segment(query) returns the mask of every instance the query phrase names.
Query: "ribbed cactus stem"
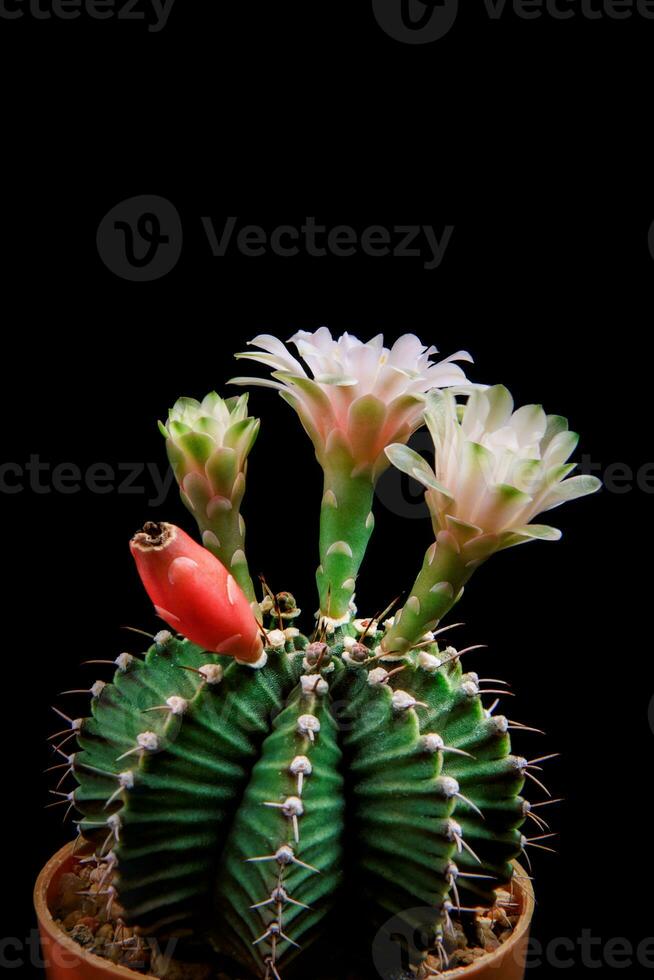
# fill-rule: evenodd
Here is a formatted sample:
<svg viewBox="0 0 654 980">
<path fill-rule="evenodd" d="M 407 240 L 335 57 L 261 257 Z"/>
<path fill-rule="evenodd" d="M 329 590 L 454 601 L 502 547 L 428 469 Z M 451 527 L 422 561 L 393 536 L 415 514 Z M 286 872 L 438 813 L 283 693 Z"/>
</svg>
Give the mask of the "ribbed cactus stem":
<svg viewBox="0 0 654 980">
<path fill-rule="evenodd" d="M 453 606 L 478 563 L 464 555 L 454 535 L 447 531 L 440 531 L 436 540 L 426 552 L 421 570 L 412 587 L 405 605 L 395 618 L 395 622 L 384 638 L 382 645 L 386 652 L 403 652 L 411 648 L 427 630 L 432 629 Z"/>
<path fill-rule="evenodd" d="M 309 643 L 299 634 L 278 645 L 271 629 L 265 665 L 255 670 L 162 630 L 145 656 L 118 656 L 113 680 L 92 687 L 91 717 L 68 722 L 79 745 L 68 761 L 78 785 L 68 798 L 83 815 L 78 828 L 95 846 L 98 865 L 111 860 L 115 892 L 126 924 L 154 937 L 180 936 L 179 959 L 215 950 L 224 974 L 257 980 L 314 975 L 340 977 L 347 971 L 339 947 L 367 967 L 378 930 L 407 937 L 409 961 L 417 968 L 430 950 L 438 949 L 452 908 L 494 905 L 497 887 L 512 880 L 512 861 L 528 841 L 519 830 L 529 806 L 520 794 L 531 763 L 511 754 L 508 719 L 485 710 L 478 675 L 464 672 L 458 657 L 440 658 L 436 642 L 409 653 L 400 672 L 383 668 L 375 655 L 383 633 L 373 629 L 358 643 L 347 626 L 333 644 Z M 285 972 L 296 956 L 302 961 L 298 972 Z M 448 549 L 439 541 L 439 563 Z"/>
<path fill-rule="evenodd" d="M 356 579 L 374 524 L 372 511 L 373 483 L 370 473 L 354 476 L 342 466 L 334 466 L 327 463 L 324 469 L 324 491 L 321 507 L 320 530 L 320 565 L 316 575 L 319 592 L 321 614 L 332 619 L 346 621 L 349 615 L 349 606 L 355 591 Z"/>
</svg>

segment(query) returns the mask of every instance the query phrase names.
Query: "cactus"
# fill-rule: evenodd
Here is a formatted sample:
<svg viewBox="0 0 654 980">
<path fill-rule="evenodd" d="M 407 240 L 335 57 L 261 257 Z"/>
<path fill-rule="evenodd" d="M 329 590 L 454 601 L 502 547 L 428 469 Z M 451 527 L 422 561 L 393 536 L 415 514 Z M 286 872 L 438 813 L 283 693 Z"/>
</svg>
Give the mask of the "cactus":
<svg viewBox="0 0 654 980">
<path fill-rule="evenodd" d="M 356 928 L 363 951 L 390 916 L 421 907 L 432 910 L 430 945 L 436 943 L 452 905 L 493 904 L 493 887 L 511 878 L 511 861 L 525 845 L 520 830 L 527 803 L 520 797 L 526 761 L 511 755 L 507 719 L 483 710 L 477 675 L 463 673 L 459 656 L 451 649 L 444 654 L 431 639 L 407 657 L 405 670 L 394 675 L 374 656 L 384 630 L 371 630 L 361 639 L 352 627 L 337 628 L 327 644 L 292 635 L 281 647 L 268 647 L 266 666 L 256 671 L 162 631 L 143 658 L 121 656 L 113 682 L 96 688 L 91 715 L 76 730 L 79 749 L 69 760 L 78 782 L 73 801 L 83 815 L 78 827 L 117 865 L 116 889 L 127 920 L 151 934 L 201 934 L 258 976 L 282 966 L 326 931 L 342 894 L 361 899 Z"/>
<path fill-rule="evenodd" d="M 67 759 L 78 786 L 67 797 L 80 813 L 79 831 L 114 871 L 111 887 L 126 920 L 148 935 L 177 936 L 215 951 L 252 977 L 306 976 L 311 957 L 328 947 L 334 934 L 367 968 L 374 939 L 398 919 L 406 926 L 406 962 L 418 974 L 429 953 L 444 959 L 443 943 L 454 913 L 464 916 L 496 902 L 496 891 L 515 875 L 513 863 L 529 843 L 522 826 L 529 815 L 539 831 L 545 824 L 521 794 L 537 763 L 513 754 L 510 731 L 527 729 L 483 705 L 483 697 L 501 692 L 462 667 L 463 652 L 444 644 L 440 621 L 460 596 L 463 585 L 494 550 L 536 537 L 556 536 L 527 522 L 538 511 L 597 487 L 587 481 L 562 491 L 561 451 L 573 447 L 562 419 L 522 410 L 514 414 L 504 389 L 470 390 L 463 420 L 453 393 L 423 394 L 434 385 L 425 349 L 411 392 L 398 393 L 383 373 L 390 354 L 375 341 L 363 346 L 379 360 L 382 390 L 348 391 L 363 426 L 360 399 L 404 398 L 405 416 L 379 431 L 378 412 L 373 413 L 374 453 L 365 439 L 352 440 L 331 417 L 321 430 L 303 414 L 330 483 L 323 503 L 321 552 L 336 541 L 356 540 L 358 548 L 323 566 L 319 575 L 320 610 L 311 636 L 300 633 L 297 605 L 289 592 L 255 599 L 238 529 L 242 524 L 225 484 L 218 495 L 233 507 L 216 506 L 206 471 L 236 478 L 245 458 L 216 450 L 193 431 L 217 433 L 194 403 L 177 425 L 163 428 L 180 486 L 198 521 L 206 550 L 171 525 L 150 523 L 131 542 L 139 571 L 160 616 L 175 630 L 157 633 L 145 655 L 119 654 L 111 682 L 93 684 L 90 718 L 69 720 L 77 748 Z M 339 509 L 339 496 L 363 497 L 388 459 L 424 482 L 436 534 L 408 600 L 394 618 L 354 619 L 354 582 L 365 548 L 358 513 Z M 466 478 L 453 487 L 451 473 L 437 473 L 403 444 L 414 427 L 417 390 L 440 456 Z M 507 433 L 518 434 L 511 451 L 533 480 L 528 492 L 512 483 L 506 469 Z M 484 476 L 493 475 L 488 505 L 482 499 L 479 468 L 469 461 L 472 429 L 475 461 L 483 456 Z M 237 434 L 250 445 L 257 427 L 240 402 Z M 280 379 L 283 344 L 257 338 Z M 323 388 L 339 383 L 333 367 L 310 382 L 325 399 Z M 467 462 L 457 469 L 453 459 L 460 441 Z M 212 395 L 209 408 L 222 419 L 222 402 Z M 170 443 L 182 439 L 186 455 Z"/>
</svg>

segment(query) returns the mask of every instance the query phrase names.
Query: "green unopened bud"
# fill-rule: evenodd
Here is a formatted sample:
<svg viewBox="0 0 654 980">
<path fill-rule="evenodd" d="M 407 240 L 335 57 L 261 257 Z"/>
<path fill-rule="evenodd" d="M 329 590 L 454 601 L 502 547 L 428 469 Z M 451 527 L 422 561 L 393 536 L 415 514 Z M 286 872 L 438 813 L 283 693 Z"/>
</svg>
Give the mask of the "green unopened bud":
<svg viewBox="0 0 654 980">
<path fill-rule="evenodd" d="M 254 601 L 254 591 L 250 578 L 244 552 L 245 525 L 240 514 L 240 504 L 244 493 L 247 458 L 259 432 L 259 420 L 247 415 L 248 394 L 224 399 L 212 391 L 201 401 L 186 397 L 180 398 L 170 411 L 166 424 L 159 423 L 160 430 L 166 439 L 168 456 L 180 489 L 182 499 L 197 521 L 205 545 L 234 575 L 250 600 Z"/>
<path fill-rule="evenodd" d="M 294 597 L 289 591 L 278 592 L 275 598 L 275 603 L 280 615 L 284 618 L 292 619 L 298 616 L 300 612 Z"/>
</svg>

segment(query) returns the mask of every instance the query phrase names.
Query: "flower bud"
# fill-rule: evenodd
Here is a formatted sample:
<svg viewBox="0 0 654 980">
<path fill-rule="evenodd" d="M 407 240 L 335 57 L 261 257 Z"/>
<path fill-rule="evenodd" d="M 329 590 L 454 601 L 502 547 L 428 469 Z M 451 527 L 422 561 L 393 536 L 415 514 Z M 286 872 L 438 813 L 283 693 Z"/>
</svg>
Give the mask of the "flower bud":
<svg viewBox="0 0 654 980">
<path fill-rule="evenodd" d="M 224 400 L 213 391 L 200 402 L 191 398 L 179 398 L 171 410 L 166 424 L 160 423 L 160 429 L 166 440 L 167 453 L 180 488 L 182 500 L 198 523 L 204 545 L 230 570 L 251 602 L 256 601 L 255 592 L 249 573 L 245 553 L 245 524 L 240 510 L 246 482 L 247 458 L 259 432 L 259 420 L 247 415 L 247 395 Z"/>
<path fill-rule="evenodd" d="M 258 626 L 245 595 L 231 574 L 211 553 L 188 536 L 184 531 L 172 524 L 149 522 L 129 543 L 139 574 L 159 616 L 194 643 L 210 651 L 233 656 L 247 663 L 255 663 L 261 656 L 263 648 Z"/>
</svg>

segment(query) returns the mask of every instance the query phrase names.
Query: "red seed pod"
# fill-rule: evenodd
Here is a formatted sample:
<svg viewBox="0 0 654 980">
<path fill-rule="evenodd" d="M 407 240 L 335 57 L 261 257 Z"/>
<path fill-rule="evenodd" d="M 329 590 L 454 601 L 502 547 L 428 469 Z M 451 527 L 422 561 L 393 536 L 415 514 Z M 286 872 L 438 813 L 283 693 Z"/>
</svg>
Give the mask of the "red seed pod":
<svg viewBox="0 0 654 980">
<path fill-rule="evenodd" d="M 246 597 L 234 578 L 214 555 L 187 535 L 183 530 L 171 524 L 148 522 L 129 544 L 141 579 L 158 615 L 177 631 L 206 650 L 229 655 L 248 663 L 254 663 L 261 658 L 263 647 L 257 623 Z"/>
</svg>

